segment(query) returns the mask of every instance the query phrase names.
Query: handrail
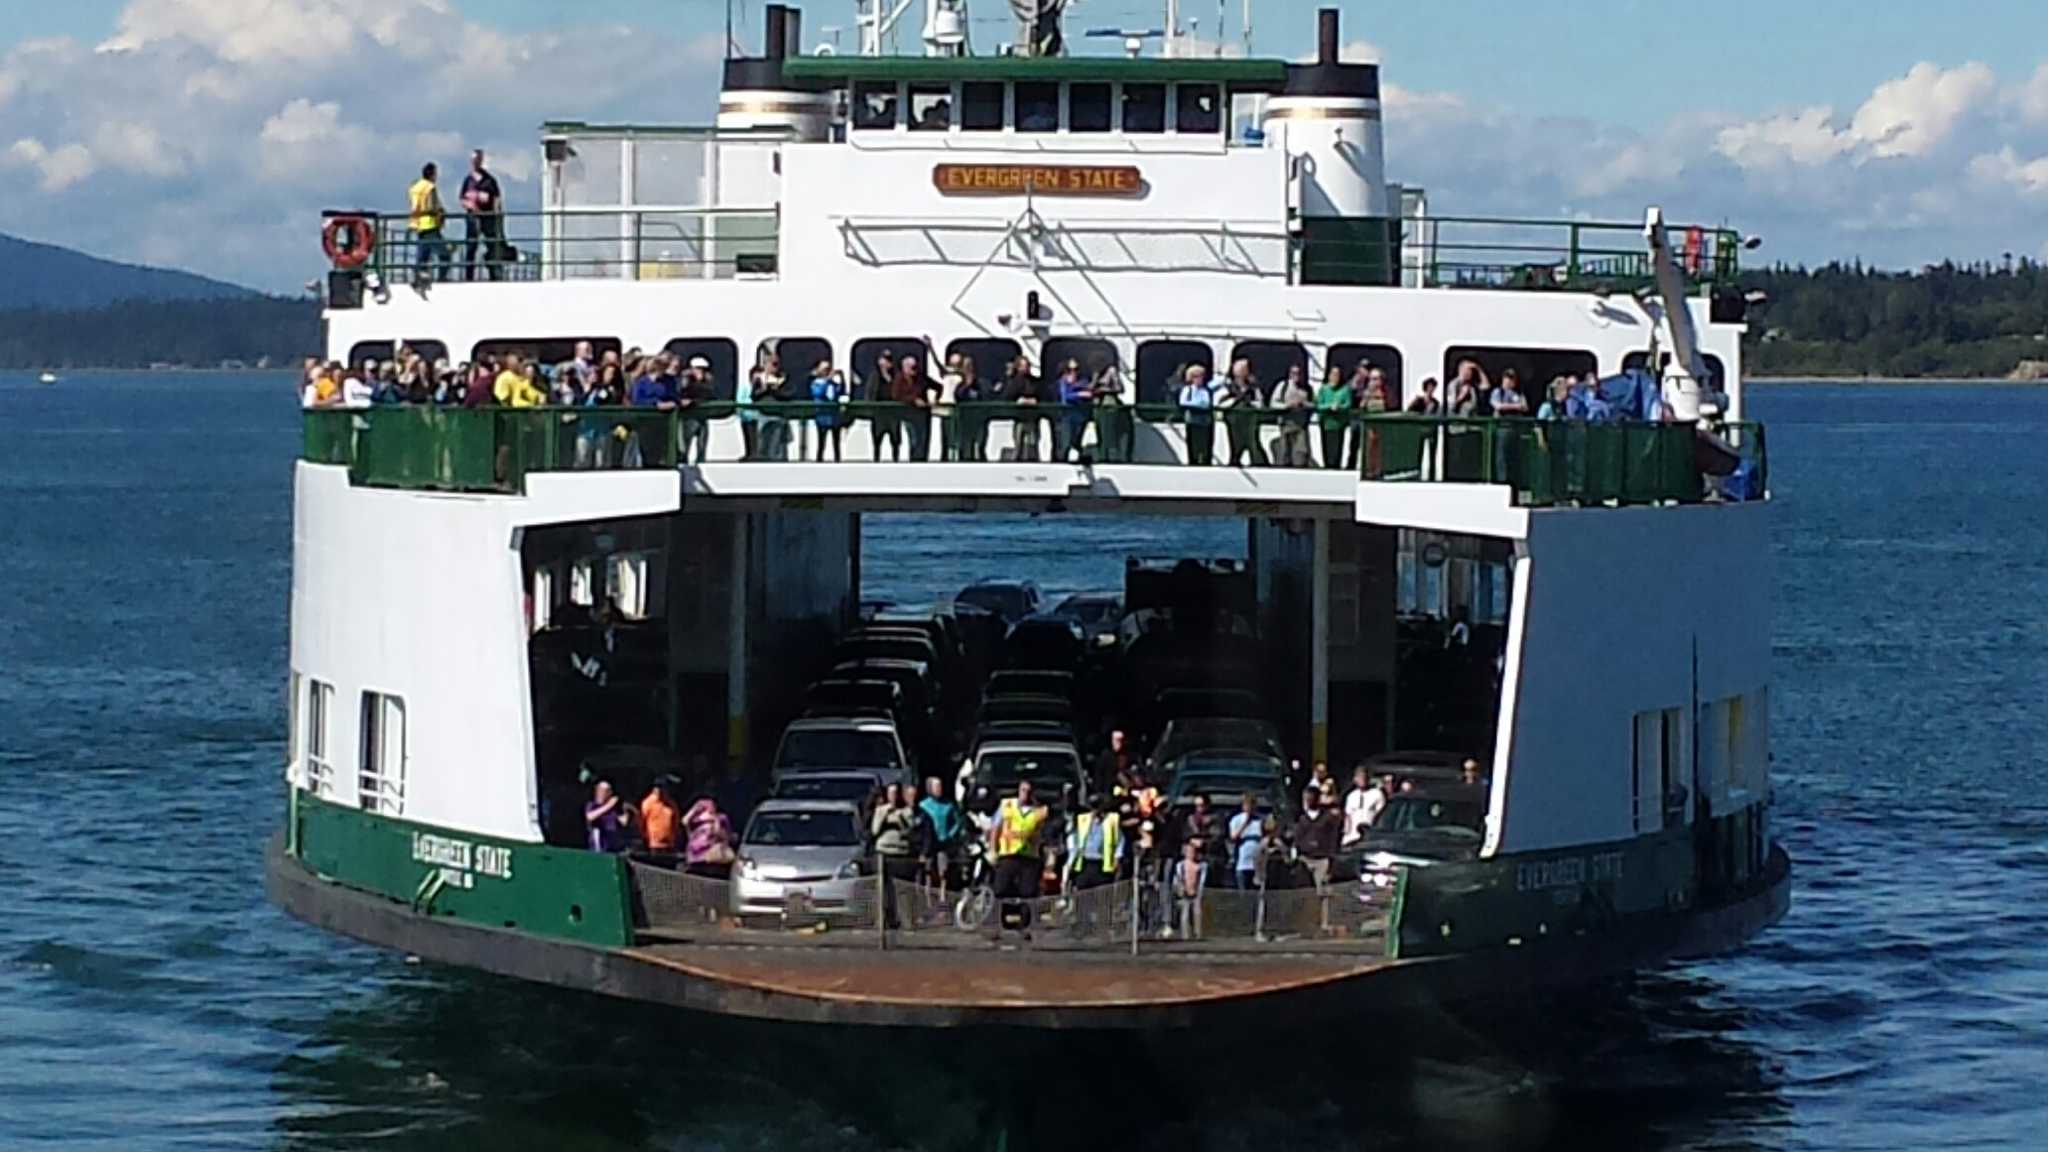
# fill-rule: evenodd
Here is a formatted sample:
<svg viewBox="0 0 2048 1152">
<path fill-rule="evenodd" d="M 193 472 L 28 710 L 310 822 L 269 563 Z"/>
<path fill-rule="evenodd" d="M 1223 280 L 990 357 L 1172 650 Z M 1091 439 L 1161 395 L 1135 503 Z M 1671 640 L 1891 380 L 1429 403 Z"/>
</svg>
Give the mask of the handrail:
<svg viewBox="0 0 2048 1152">
<path fill-rule="evenodd" d="M 1346 470 L 1364 481 L 1505 485 L 1521 506 L 1692 503 L 1711 495 L 1757 499 L 1767 491 L 1763 427 L 1752 423 L 1724 425 L 1718 448 L 1690 424 L 1645 422 L 1596 423 L 1491 417 L 1443 417 L 1260 407 L 1186 410 L 1175 405 L 1074 405 L 979 402 L 923 406 L 881 402 L 737 402 L 717 400 L 676 407 L 470 408 L 403 405 L 306 410 L 303 455 L 308 462 L 349 466 L 353 481 L 365 486 L 516 493 L 535 472 L 668 468 L 689 464 L 835 463 L 843 460 L 948 463 L 1052 461 Z M 1706 475 L 1725 473 L 1729 448 L 1740 458 L 1742 485 L 1709 484 Z"/>
<path fill-rule="evenodd" d="M 451 210 L 444 217 L 438 240 L 413 232 L 409 213 L 339 213 L 368 220 L 376 236 L 367 267 L 388 280 L 478 281 L 604 278 L 623 279 L 729 278 L 746 274 L 773 275 L 778 263 L 780 220 L 778 207 L 636 205 L 628 206 L 583 205 L 542 210 L 471 215 Z"/>
</svg>

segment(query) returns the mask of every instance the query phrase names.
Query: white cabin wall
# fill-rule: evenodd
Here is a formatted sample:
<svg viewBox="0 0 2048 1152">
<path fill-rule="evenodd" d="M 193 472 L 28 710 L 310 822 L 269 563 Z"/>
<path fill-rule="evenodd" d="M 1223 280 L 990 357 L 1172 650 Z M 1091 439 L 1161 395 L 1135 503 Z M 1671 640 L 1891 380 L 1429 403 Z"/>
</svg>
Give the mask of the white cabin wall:
<svg viewBox="0 0 2048 1152">
<path fill-rule="evenodd" d="M 1744 759 L 1752 801 L 1768 786 L 1764 727 L 1770 662 L 1768 503 L 1674 507 L 1537 510 L 1529 513 L 1526 590 L 1518 586 L 1519 650 L 1511 639 L 1501 754 L 1497 760 L 1490 851 L 1517 852 L 1626 839 L 1636 834 L 1632 794 L 1634 718 L 1645 711 L 1700 706 L 1742 695 L 1750 720 Z M 1726 812 L 1731 798 L 1722 788 L 1714 811 Z"/>
</svg>

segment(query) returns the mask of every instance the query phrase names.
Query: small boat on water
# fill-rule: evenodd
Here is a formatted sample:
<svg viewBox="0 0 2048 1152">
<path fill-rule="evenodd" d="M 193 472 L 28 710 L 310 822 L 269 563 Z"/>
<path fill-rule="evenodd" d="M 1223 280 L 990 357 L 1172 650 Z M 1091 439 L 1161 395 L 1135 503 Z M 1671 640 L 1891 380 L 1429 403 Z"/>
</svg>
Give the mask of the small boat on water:
<svg viewBox="0 0 2048 1152">
<path fill-rule="evenodd" d="M 53 385 L 59 382 L 59 377 L 52 372 L 46 371 L 40 374 L 38 378 L 38 383 L 45 385 Z"/>
</svg>

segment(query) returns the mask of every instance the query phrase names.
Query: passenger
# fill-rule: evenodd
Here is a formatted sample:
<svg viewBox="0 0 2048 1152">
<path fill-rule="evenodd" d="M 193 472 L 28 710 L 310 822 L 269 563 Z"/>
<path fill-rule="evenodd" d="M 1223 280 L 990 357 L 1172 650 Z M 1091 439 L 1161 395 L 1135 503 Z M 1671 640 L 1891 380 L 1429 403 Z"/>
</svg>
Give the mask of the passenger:
<svg viewBox="0 0 2048 1152">
<path fill-rule="evenodd" d="M 1303 798 L 1303 811 L 1297 819 L 1293 833 L 1295 849 L 1307 870 L 1312 883 L 1318 893 L 1327 893 L 1332 862 L 1340 848 L 1343 830 L 1342 819 L 1334 808 L 1324 804 L 1325 789 L 1318 785 L 1306 791 Z M 1327 908 L 1324 908 L 1324 924 L 1327 928 Z"/>
<path fill-rule="evenodd" d="M 1306 384 L 1302 367 L 1298 364 L 1290 364 L 1282 381 L 1274 387 L 1269 405 L 1279 413 L 1277 418 L 1279 427 L 1277 464 L 1284 467 L 1307 468 L 1313 465 L 1309 447 L 1308 428 L 1316 398 Z"/>
<path fill-rule="evenodd" d="M 731 823 L 713 799 L 707 796 L 695 801 L 684 819 L 686 842 L 686 871 L 693 875 L 723 880 L 729 877 L 731 866 L 736 856 Z"/>
<path fill-rule="evenodd" d="M 814 419 L 818 434 L 817 459 L 823 461 L 828 444 L 834 461 L 842 461 L 842 407 L 846 402 L 846 387 L 843 374 L 832 368 L 830 360 L 820 362 L 813 374 L 810 384 L 810 397 L 817 404 Z"/>
<path fill-rule="evenodd" d="M 1419 394 L 1409 402 L 1405 409 L 1408 414 L 1435 417 L 1442 415 L 1442 404 L 1438 397 L 1438 381 L 1432 377 L 1423 379 Z"/>
<path fill-rule="evenodd" d="M 1460 780 L 1462 785 L 1475 788 L 1487 786 L 1488 782 L 1482 775 L 1479 760 L 1472 758 L 1468 758 L 1462 762 Z"/>
<path fill-rule="evenodd" d="M 710 374 L 710 361 L 703 356 L 692 356 L 677 386 L 677 409 L 684 414 L 679 422 L 680 454 L 679 463 L 704 463 L 708 445 L 708 408 L 716 399 L 716 393 Z"/>
<path fill-rule="evenodd" d="M 1349 846 L 1358 843 L 1386 805 L 1387 793 L 1370 780 L 1368 769 L 1362 763 L 1354 770 L 1352 790 L 1345 797 L 1343 814 L 1342 845 Z"/>
<path fill-rule="evenodd" d="M 896 405 L 898 373 L 893 352 L 884 348 L 867 380 L 862 399 L 876 407 L 871 410 L 873 460 L 881 461 L 882 446 L 886 441 L 890 446 L 891 460 L 900 462 L 902 454 L 903 417 Z"/>
<path fill-rule="evenodd" d="M 1229 465 L 1259 467 L 1269 463 L 1261 437 L 1262 430 L 1259 411 L 1264 405 L 1260 383 L 1252 370 L 1248 359 L 1241 357 L 1235 360 L 1216 400 L 1216 407 L 1225 410 L 1224 421 L 1230 437 Z"/>
<path fill-rule="evenodd" d="M 987 390 L 978 377 L 976 365 L 972 357 L 961 355 L 957 370 L 959 381 L 954 390 L 954 441 L 958 460 L 970 462 L 986 461 L 987 456 L 987 413 L 978 407 L 988 401 Z"/>
<path fill-rule="evenodd" d="M 1459 360 L 1448 398 L 1450 416 L 1470 417 L 1480 415 L 1482 399 L 1491 389 L 1491 381 L 1476 360 L 1468 357 Z"/>
<path fill-rule="evenodd" d="M 896 398 L 910 408 L 904 417 L 910 460 L 918 462 L 928 461 L 934 400 L 942 387 L 924 373 L 920 359 L 913 355 L 905 355 L 900 362 Z"/>
<path fill-rule="evenodd" d="M 1064 364 L 1056 383 L 1056 399 L 1061 408 L 1054 422 L 1054 461 L 1061 464 L 1082 456 L 1082 442 L 1090 418 L 1093 396 L 1091 381 L 1082 372 L 1078 360 L 1069 359 Z"/>
<path fill-rule="evenodd" d="M 650 358 L 643 366 L 642 370 L 632 384 L 628 400 L 632 406 L 671 410 L 675 407 L 677 399 L 675 385 L 676 381 L 662 358 Z"/>
<path fill-rule="evenodd" d="M 364 378 L 360 372 L 351 370 L 343 375 L 341 387 L 341 406 L 351 409 L 367 409 L 373 405 L 374 390 L 372 384 Z"/>
<path fill-rule="evenodd" d="M 423 290 L 435 281 L 434 266 L 438 264 L 441 279 L 448 279 L 452 266 L 452 251 L 442 235 L 445 214 L 437 187 L 438 170 L 434 163 L 428 162 L 421 168 L 421 177 L 410 186 L 408 194 L 409 208 L 408 226 L 415 248 L 415 287 Z"/>
<path fill-rule="evenodd" d="M 961 843 L 968 829 L 959 805 L 947 798 L 943 781 L 936 775 L 925 780 L 925 795 L 917 805 L 931 829 L 931 842 L 925 858 L 927 879 L 939 888 L 942 901 L 949 882 L 949 873 L 958 860 Z"/>
<path fill-rule="evenodd" d="M 1490 403 L 1493 415 L 1500 417 L 1523 418 L 1530 414 L 1530 407 L 1526 396 L 1521 389 L 1518 373 L 1512 367 L 1503 372 L 1499 385 L 1491 392 Z"/>
<path fill-rule="evenodd" d="M 470 169 L 459 190 L 459 199 L 465 210 L 464 280 L 477 281 L 478 255 L 481 246 L 485 271 L 491 281 L 499 281 L 506 256 L 503 227 L 503 207 L 500 187 L 496 179 L 485 167 L 485 153 L 481 148 L 472 151 Z M 586 389 L 592 380 L 586 378 L 583 382 Z"/>
<path fill-rule="evenodd" d="M 678 849 L 678 832 L 680 821 L 680 812 L 669 792 L 666 780 L 656 780 L 640 804 L 641 828 L 647 851 L 657 855 L 674 855 Z"/>
<path fill-rule="evenodd" d="M 1040 402 L 1040 383 L 1027 357 L 1019 356 L 1012 364 L 1010 371 L 1002 383 L 1000 399 L 1016 406 L 1019 410 L 1014 418 L 1014 459 L 1019 461 L 1040 462 L 1040 417 L 1035 410 Z"/>
<path fill-rule="evenodd" d="M 916 824 L 916 811 L 904 797 L 902 784 L 890 782 L 870 819 L 874 851 L 879 858 L 883 882 L 884 928 L 893 929 L 900 927 L 898 883 L 907 881 L 914 883 L 918 874 L 913 842 Z"/>
<path fill-rule="evenodd" d="M 1034 802 L 1030 780 L 1019 781 L 1016 797 L 1003 800 L 990 827 L 990 844 L 995 860 L 994 895 L 1008 905 L 998 922 L 997 935 L 999 940 L 1004 922 L 1012 917 L 1028 940 L 1031 917 L 1029 902 L 1040 895 L 1042 864 L 1039 838 L 1047 819 L 1047 809 Z"/>
<path fill-rule="evenodd" d="M 1303 808 L 1307 810 L 1309 794 L 1314 793 L 1318 795 L 1331 789 L 1334 785 L 1327 762 L 1318 760 L 1312 768 L 1310 778 L 1304 785 Z"/>
<path fill-rule="evenodd" d="M 1567 377 L 1561 375 L 1553 378 L 1549 386 L 1548 396 L 1538 409 L 1535 415 L 1539 421 L 1560 421 L 1566 419 L 1571 403 L 1571 383 Z"/>
<path fill-rule="evenodd" d="M 1609 423 L 1615 420 L 1615 412 L 1610 402 L 1605 398 L 1597 374 L 1588 373 L 1583 382 L 1580 390 L 1581 418 L 1590 423 Z"/>
<path fill-rule="evenodd" d="M 1370 419 L 1395 410 L 1394 396 L 1385 372 L 1377 367 L 1368 367 L 1358 405 L 1359 409 L 1367 419 L 1359 424 L 1351 443 L 1346 466 L 1357 470 L 1363 462 L 1366 476 L 1382 475 L 1380 429 L 1371 426 Z"/>
<path fill-rule="evenodd" d="M 1191 465 L 1209 465 L 1213 459 L 1215 395 L 1207 380 L 1207 370 L 1199 365 L 1190 365 L 1183 371 L 1183 382 L 1178 391 L 1177 400 L 1185 424 L 1188 461 Z"/>
<path fill-rule="evenodd" d="M 1194 940 L 1202 936 L 1201 903 L 1209 868 L 1197 841 L 1185 841 L 1182 846 L 1180 858 L 1173 867 L 1169 879 L 1178 931 L 1182 938 Z M 1169 925 L 1163 934 L 1169 938 L 1173 936 L 1177 926 Z"/>
<path fill-rule="evenodd" d="M 789 423 L 787 410 L 783 407 L 790 389 L 789 382 L 781 368 L 779 356 L 771 354 L 765 358 L 754 386 L 753 400 L 761 416 L 758 444 L 758 460 L 784 461 L 788 458 Z"/>
<path fill-rule="evenodd" d="M 1108 744 L 1098 756 L 1095 767 L 1093 784 L 1096 790 L 1106 791 L 1115 786 L 1116 782 L 1125 779 L 1136 763 L 1129 747 L 1125 731 L 1119 728 L 1110 731 Z"/>
<path fill-rule="evenodd" d="M 1346 458 L 1345 443 L 1356 401 L 1352 389 L 1347 385 L 1341 367 L 1333 363 L 1328 366 L 1323 384 L 1316 392 L 1314 401 L 1318 416 L 1323 466 L 1327 469 L 1343 468 Z"/>
<path fill-rule="evenodd" d="M 1223 836 L 1207 793 L 1196 793 L 1192 807 L 1180 822 L 1179 837 L 1183 846 L 1195 844 L 1205 856 L 1213 856 L 1223 841 Z"/>
<path fill-rule="evenodd" d="M 769 354 L 735 381 L 734 403 L 742 436 L 742 460 L 751 461 L 757 457 L 759 449 L 760 412 L 754 407 L 759 387 L 760 379 L 773 355 Z"/>
<path fill-rule="evenodd" d="M 1229 840 L 1233 851 L 1237 889 L 1245 891 L 1253 889 L 1258 881 L 1262 860 L 1265 825 L 1258 812 L 1256 797 L 1248 792 L 1241 798 L 1241 811 L 1233 816 L 1228 827 Z"/>
<path fill-rule="evenodd" d="M 1135 426 L 1124 396 L 1125 388 L 1119 367 L 1113 363 L 1104 366 L 1091 384 L 1097 440 L 1096 456 L 1104 462 L 1130 462 L 1134 453 L 1133 441 Z"/>
<path fill-rule="evenodd" d="M 615 793 L 609 781 L 600 779 L 594 784 L 592 799 L 585 805 L 584 812 L 588 847 L 593 851 L 611 853 L 622 852 L 626 849 L 629 820 L 620 798 Z"/>
</svg>

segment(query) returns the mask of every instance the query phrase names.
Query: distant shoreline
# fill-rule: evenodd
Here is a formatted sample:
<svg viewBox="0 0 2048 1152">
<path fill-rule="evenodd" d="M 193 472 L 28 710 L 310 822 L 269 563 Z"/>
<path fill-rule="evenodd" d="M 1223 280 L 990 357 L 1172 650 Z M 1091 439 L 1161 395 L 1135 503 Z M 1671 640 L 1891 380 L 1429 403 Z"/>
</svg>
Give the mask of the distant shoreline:
<svg viewBox="0 0 2048 1152">
<path fill-rule="evenodd" d="M 1902 377 L 1842 375 L 1801 374 L 1797 375 L 1765 375 L 1744 377 L 1743 384 L 1793 385 L 1802 384 L 1861 384 L 1887 386 L 1896 385 L 1939 385 L 1948 384 L 2029 386 L 2048 384 L 2048 380 L 2036 379 L 2015 379 L 2001 376 L 1987 377 L 1948 376 Z"/>
</svg>

